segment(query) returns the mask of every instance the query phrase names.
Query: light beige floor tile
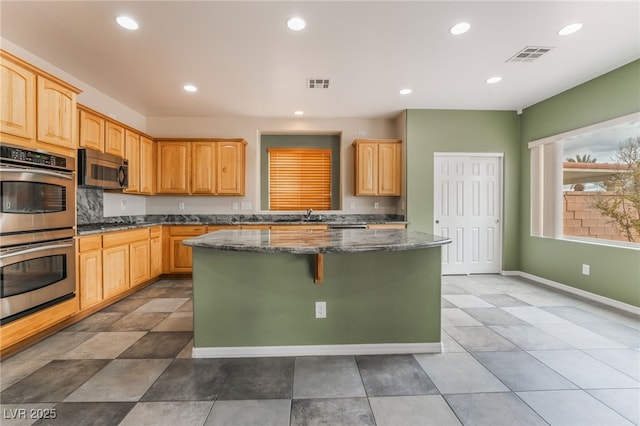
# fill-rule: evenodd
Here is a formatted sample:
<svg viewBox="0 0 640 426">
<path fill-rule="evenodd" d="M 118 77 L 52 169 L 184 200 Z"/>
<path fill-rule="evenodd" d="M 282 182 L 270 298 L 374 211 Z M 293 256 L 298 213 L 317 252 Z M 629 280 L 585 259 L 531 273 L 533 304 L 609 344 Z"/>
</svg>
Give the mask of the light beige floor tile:
<svg viewBox="0 0 640 426">
<path fill-rule="evenodd" d="M 59 357 L 61 359 L 114 359 L 143 336 L 145 335 L 145 332 L 101 332 L 77 346 L 73 349 Z"/>
</svg>

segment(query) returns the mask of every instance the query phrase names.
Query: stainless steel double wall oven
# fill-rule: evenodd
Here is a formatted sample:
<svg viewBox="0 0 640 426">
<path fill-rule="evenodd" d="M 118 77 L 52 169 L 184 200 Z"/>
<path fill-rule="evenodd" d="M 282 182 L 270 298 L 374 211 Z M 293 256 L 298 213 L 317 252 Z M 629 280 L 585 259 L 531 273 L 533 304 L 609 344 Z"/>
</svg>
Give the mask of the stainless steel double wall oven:
<svg viewBox="0 0 640 426">
<path fill-rule="evenodd" d="M 76 161 L 70 157 L 1 144 L 0 149 L 0 193 L 1 197 L 0 218 L 0 323 L 4 324 L 75 296 L 75 252 L 74 231 L 76 208 L 75 177 Z"/>
</svg>

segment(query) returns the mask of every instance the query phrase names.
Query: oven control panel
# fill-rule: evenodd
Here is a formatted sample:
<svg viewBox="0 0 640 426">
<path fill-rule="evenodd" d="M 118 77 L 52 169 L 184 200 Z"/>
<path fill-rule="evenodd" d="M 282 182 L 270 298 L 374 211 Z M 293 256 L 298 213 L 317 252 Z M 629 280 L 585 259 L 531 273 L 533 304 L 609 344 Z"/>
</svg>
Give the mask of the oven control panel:
<svg viewBox="0 0 640 426">
<path fill-rule="evenodd" d="M 74 160 L 69 157 L 38 151 L 34 151 L 7 145 L 2 145 L 0 148 L 0 158 L 5 161 L 20 163 L 28 165 L 37 166 L 53 167 L 58 169 L 73 170 Z"/>
</svg>

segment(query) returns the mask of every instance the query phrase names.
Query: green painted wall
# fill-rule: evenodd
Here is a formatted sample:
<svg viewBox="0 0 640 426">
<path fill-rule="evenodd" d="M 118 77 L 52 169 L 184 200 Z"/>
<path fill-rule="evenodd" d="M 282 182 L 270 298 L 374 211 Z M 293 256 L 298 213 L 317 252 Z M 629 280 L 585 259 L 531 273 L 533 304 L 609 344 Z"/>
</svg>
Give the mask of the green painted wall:
<svg viewBox="0 0 640 426">
<path fill-rule="evenodd" d="M 440 342 L 440 247 L 396 252 L 378 252 L 324 255 L 324 283 L 318 284 L 313 283 L 314 255 L 274 254 L 223 251 L 195 247 L 193 252 L 194 266 L 194 347 L 226 347 L 249 346 L 399 343 L 425 343 Z M 327 301 L 327 319 L 315 319 L 315 301 Z"/>
<path fill-rule="evenodd" d="M 640 61 L 636 61 L 530 107 L 524 110 L 521 119 L 522 133 L 521 137 L 520 186 L 521 197 L 520 264 L 521 271 L 636 306 L 640 306 L 640 250 L 558 240 L 530 236 L 530 152 L 527 146 L 528 142 L 586 126 L 635 112 L 640 111 Z M 581 274 L 582 264 L 591 264 L 591 275 L 585 276 Z"/>
<path fill-rule="evenodd" d="M 520 213 L 519 209 L 520 171 L 519 117 L 514 111 L 471 111 L 449 110 L 408 110 L 406 122 L 407 178 L 407 218 L 412 229 L 433 233 L 433 175 L 434 152 L 481 152 L 504 153 L 503 224 L 503 249 L 502 270 L 518 270 L 519 266 L 518 250 L 519 246 Z"/>
</svg>

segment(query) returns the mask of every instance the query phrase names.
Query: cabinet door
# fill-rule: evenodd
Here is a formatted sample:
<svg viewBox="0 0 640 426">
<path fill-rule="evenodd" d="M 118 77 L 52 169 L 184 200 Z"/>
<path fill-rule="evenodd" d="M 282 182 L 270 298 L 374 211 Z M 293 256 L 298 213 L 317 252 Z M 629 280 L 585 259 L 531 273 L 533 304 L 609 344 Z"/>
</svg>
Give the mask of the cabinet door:
<svg viewBox="0 0 640 426">
<path fill-rule="evenodd" d="M 35 97 L 35 74 L 28 70 L 3 58 L 0 64 L 0 131 L 3 135 L 3 141 L 11 141 L 23 144 L 31 144 L 35 139 L 35 110 L 36 106 Z"/>
<path fill-rule="evenodd" d="M 217 170 L 217 193 L 225 195 L 244 195 L 245 187 L 245 146 L 243 142 L 218 142 L 217 149 L 217 159 L 218 163 Z"/>
<path fill-rule="evenodd" d="M 102 255 L 101 250 L 96 250 L 79 254 L 79 274 L 80 310 L 85 309 L 94 305 L 103 300 L 102 289 L 103 280 Z"/>
<path fill-rule="evenodd" d="M 129 244 L 112 247 L 103 249 L 103 294 L 105 299 L 112 297 L 128 289 L 129 285 Z"/>
<path fill-rule="evenodd" d="M 157 188 L 157 193 L 189 194 L 189 183 L 190 170 L 189 163 L 190 159 L 189 142 L 157 142 L 157 178 L 156 182 Z"/>
<path fill-rule="evenodd" d="M 140 136 L 136 133 L 129 130 L 125 130 L 125 145 L 126 155 L 125 157 L 128 161 L 128 186 L 125 192 L 130 192 L 135 193 L 139 192 L 140 166 Z"/>
<path fill-rule="evenodd" d="M 135 242 L 130 244 L 130 281 L 132 287 L 150 280 L 150 246 L 148 240 Z"/>
<path fill-rule="evenodd" d="M 79 115 L 79 139 L 78 143 L 79 147 L 87 148 L 102 151 L 104 151 L 105 123 L 104 119 L 96 115 L 84 110 L 80 110 Z"/>
<path fill-rule="evenodd" d="M 378 151 L 376 143 L 358 143 L 356 146 L 356 159 L 355 182 L 356 186 L 355 191 L 355 195 L 377 195 L 378 191 L 378 180 L 377 176 L 378 170 Z"/>
<path fill-rule="evenodd" d="M 392 195 L 401 195 L 400 184 L 401 176 L 400 172 L 401 166 L 401 154 L 400 156 L 401 146 L 397 143 L 380 143 L 378 147 L 378 194 L 387 196 Z"/>
<path fill-rule="evenodd" d="M 191 184 L 191 193 L 196 194 L 214 194 L 216 190 L 216 150 L 217 146 L 216 142 L 193 142 L 191 149 L 191 167 L 192 171 Z"/>
<path fill-rule="evenodd" d="M 145 194 L 153 194 L 154 190 L 154 177 L 155 173 L 154 154 L 154 145 L 152 140 L 141 135 L 140 140 L 139 156 L 140 154 L 139 169 L 139 192 Z"/>
<path fill-rule="evenodd" d="M 159 228 L 156 234 L 152 229 L 150 240 L 150 277 L 152 278 L 161 275 L 162 271 L 162 243 Z"/>
<path fill-rule="evenodd" d="M 194 236 L 170 236 L 170 252 L 169 261 L 170 263 L 169 268 L 170 272 L 175 273 L 181 272 L 188 273 L 192 272 L 192 248 L 181 243 L 185 240 Z"/>
<path fill-rule="evenodd" d="M 76 144 L 75 138 L 76 128 L 76 93 L 71 90 L 64 87 L 41 76 L 37 76 L 37 138 L 39 142 L 55 145 L 70 149 L 76 149 Z"/>
<path fill-rule="evenodd" d="M 107 120 L 105 125 L 106 129 L 105 138 L 104 152 L 122 157 L 125 157 L 125 132 L 123 127 L 113 122 Z"/>
</svg>

